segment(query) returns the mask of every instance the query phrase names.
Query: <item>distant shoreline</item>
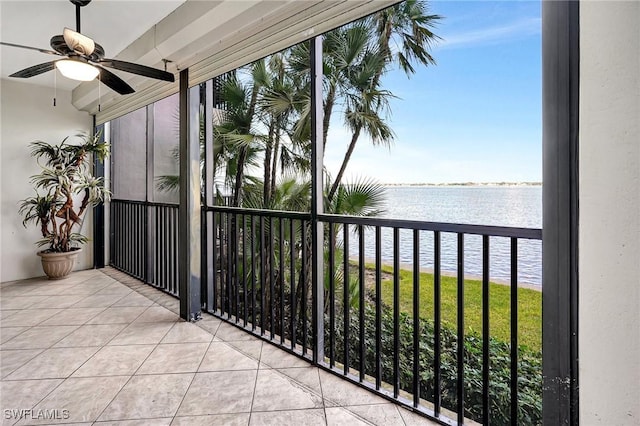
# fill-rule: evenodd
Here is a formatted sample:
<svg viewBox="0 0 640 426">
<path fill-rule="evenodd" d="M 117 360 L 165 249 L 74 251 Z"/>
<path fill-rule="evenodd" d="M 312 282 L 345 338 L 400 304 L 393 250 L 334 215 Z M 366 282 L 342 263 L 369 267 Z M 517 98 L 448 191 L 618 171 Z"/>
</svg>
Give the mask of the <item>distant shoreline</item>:
<svg viewBox="0 0 640 426">
<path fill-rule="evenodd" d="M 540 292 L 542 292 L 542 287 L 543 286 L 527 282 L 519 282 L 516 284 L 520 288 L 524 288 Z M 490 282 L 492 283 L 509 287 L 511 286 L 510 280 L 491 277 Z M 413 264 L 404 262 L 399 262 L 400 271 L 401 270 L 408 272 L 413 272 Z M 367 257 L 365 259 L 365 269 L 371 270 L 375 271 L 375 260 Z M 483 277 L 480 275 L 465 273 L 464 276 L 465 281 L 468 280 L 473 280 L 482 281 Z M 420 266 L 419 271 L 421 273 L 434 274 L 434 269 L 429 267 Z M 457 277 L 457 273 L 452 271 L 441 270 L 441 276 L 453 277 Z M 393 262 L 382 261 L 381 266 L 386 267 L 393 268 Z M 350 256 L 350 261 L 356 264 L 360 261 L 357 256 Z"/>
<path fill-rule="evenodd" d="M 382 183 L 383 186 L 394 187 L 541 187 L 543 182 L 461 182 L 457 183 L 452 183 Z"/>
</svg>

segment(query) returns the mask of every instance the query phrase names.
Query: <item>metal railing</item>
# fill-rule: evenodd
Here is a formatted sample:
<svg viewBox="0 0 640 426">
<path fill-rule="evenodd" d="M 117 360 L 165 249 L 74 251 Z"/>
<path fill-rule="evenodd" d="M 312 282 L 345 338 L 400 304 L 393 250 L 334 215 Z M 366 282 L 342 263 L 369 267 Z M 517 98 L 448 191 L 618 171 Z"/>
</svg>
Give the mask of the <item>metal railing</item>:
<svg viewBox="0 0 640 426">
<path fill-rule="evenodd" d="M 519 342 L 519 264 L 528 240 L 540 243 L 541 229 L 515 228 L 324 215 L 317 216 L 318 228 L 309 213 L 254 210 L 218 206 L 202 208 L 203 270 L 201 293 L 203 309 L 331 372 L 442 423 L 513 424 L 536 420 L 539 413 L 525 410 L 520 395 L 524 380 L 542 384 L 541 370 L 522 372 Z M 177 243 L 178 206 L 113 199 L 111 206 L 111 265 L 170 293 L 178 296 Z M 508 338 L 498 341 L 492 334 L 492 251 L 500 247 L 509 267 L 508 293 Z M 480 312 L 481 325 L 478 331 L 470 331 L 465 321 L 469 303 Z M 312 291 L 313 256 L 319 256 L 319 275 L 320 297 Z M 323 254 L 312 251 L 312 231 L 322 232 Z M 445 285 L 455 289 L 455 301 L 445 306 L 442 298 Z M 479 277 L 469 277 L 467 264 L 472 259 L 480 269 Z M 479 290 L 476 301 L 464 294 L 473 281 Z M 431 315 L 420 314 L 428 304 Z M 315 324 L 313 312 L 322 312 Z M 453 322 L 443 320 L 454 315 Z"/>
<path fill-rule="evenodd" d="M 312 313 L 317 302 L 311 293 L 311 216 L 306 213 L 249 210 L 229 207 L 206 208 L 206 226 L 215 238 L 215 248 L 208 262 L 215 273 L 203 279 L 204 307 L 211 313 L 311 361 L 312 346 L 311 329 L 324 330 L 324 356 L 316 365 L 446 424 L 477 422 L 503 424 L 521 422 L 524 414 L 518 396 L 522 374 L 519 370 L 518 311 L 518 250 L 523 240 L 541 240 L 541 229 L 515 228 L 322 215 L 318 219 L 323 225 L 324 251 L 323 255 L 324 315 L 323 324 L 312 324 Z M 490 308 L 491 300 L 490 249 L 498 243 L 498 239 L 507 241 L 510 270 L 509 321 L 510 333 L 506 348 L 498 358 L 491 352 L 497 344 L 491 334 Z M 473 239 L 479 239 L 481 301 L 464 301 L 465 287 L 470 278 L 465 272 L 465 260 Z M 443 322 L 442 279 L 453 274 L 457 289 L 454 327 Z M 476 303 L 481 311 L 481 333 L 469 332 L 465 322 L 465 305 L 469 302 Z M 433 293 L 426 299 L 421 290 L 421 267 L 427 254 L 432 260 Z M 442 271 L 443 245 L 454 250 L 456 269 L 447 274 Z M 419 312 L 423 303 L 432 304 L 433 317 L 424 319 Z M 493 390 L 507 387 L 508 401 L 494 399 Z M 401 281 L 406 288 L 407 275 L 410 279 L 410 295 L 401 292 Z M 400 306 L 410 302 L 409 312 Z"/>
<path fill-rule="evenodd" d="M 206 275 L 202 282 L 202 292 L 205 310 L 234 323 L 255 334 L 277 343 L 287 350 L 308 358 L 312 347 L 311 334 L 312 325 L 310 312 L 312 301 L 309 295 L 311 275 L 310 216 L 304 213 L 251 210 L 225 207 L 205 208 L 205 228 L 215 242 L 213 254 L 203 261 L 209 264 L 208 270 L 213 272 Z"/>
<path fill-rule="evenodd" d="M 116 199 L 112 199 L 110 204 L 111 246 L 110 265 L 128 274 L 175 296 L 179 297 L 178 274 L 178 205 L 172 204 Z"/>
<path fill-rule="evenodd" d="M 326 258 L 325 269 L 326 304 L 325 309 L 325 366 L 335 373 L 395 400 L 435 419 L 454 418 L 460 425 L 473 420 L 486 424 L 516 424 L 524 419 L 519 405 L 518 278 L 518 249 L 520 240 L 541 240 L 541 229 L 516 228 L 323 215 L 318 218 L 324 225 Z M 490 248 L 501 239 L 507 239 L 510 266 L 509 297 L 510 310 L 508 352 L 498 359 L 492 352 L 495 340 L 491 335 L 490 308 L 491 299 Z M 465 259 L 469 258 L 467 251 L 471 239 L 480 239 L 481 287 L 481 301 L 466 301 L 479 305 L 481 312 L 481 334 L 469 333 L 465 323 L 465 288 L 471 278 L 465 272 Z M 446 327 L 443 321 L 442 282 L 445 276 L 456 281 L 455 327 Z M 446 274 L 442 272 L 443 240 L 447 241 L 447 248 L 454 251 L 456 270 Z M 433 292 L 426 296 L 421 290 L 424 258 L 431 257 L 429 277 Z M 509 402 L 492 400 L 492 388 L 508 387 Z M 465 374 L 472 362 L 481 370 L 481 377 L 466 378 Z M 421 304 L 428 303 L 434 315 L 430 318 L 421 318 Z M 401 309 L 401 302 L 411 305 L 409 309 Z M 410 291 L 401 292 L 401 281 L 404 288 L 410 287 Z M 391 255 L 383 253 L 385 249 L 391 248 Z M 475 403 L 467 407 L 466 400 L 471 400 Z M 500 416 L 492 414 L 493 410 L 502 412 Z M 392 261 L 385 264 L 384 257 Z"/>
</svg>

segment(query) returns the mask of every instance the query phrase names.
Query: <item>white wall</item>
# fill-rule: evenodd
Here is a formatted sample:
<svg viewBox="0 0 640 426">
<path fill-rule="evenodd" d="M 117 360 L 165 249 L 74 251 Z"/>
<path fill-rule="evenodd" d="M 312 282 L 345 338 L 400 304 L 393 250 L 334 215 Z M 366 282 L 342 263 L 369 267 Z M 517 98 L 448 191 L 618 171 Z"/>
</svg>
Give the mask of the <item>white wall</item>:
<svg viewBox="0 0 640 426">
<path fill-rule="evenodd" d="M 580 420 L 583 425 L 640 425 L 640 1 L 608 2 L 585 1 L 580 4 L 581 54 L 579 192 L 579 344 Z"/>
<path fill-rule="evenodd" d="M 43 140 L 47 142 L 59 142 L 65 137 L 81 131 L 89 132 L 91 125 L 91 117 L 85 112 L 79 112 L 71 104 L 71 92 L 57 91 L 57 107 L 52 107 L 53 89 L 2 79 L 0 85 L 1 108 L 0 113 L 0 246 L 0 282 L 39 276 L 43 275 L 40 260 L 36 255 L 37 248 L 34 243 L 42 237 L 34 226 L 25 229 L 22 225 L 17 206 L 21 200 L 33 194 L 33 190 L 29 182 L 29 177 L 40 170 L 29 154 L 28 143 L 34 140 Z M 76 266 L 77 270 L 92 267 L 92 244 L 86 244 Z M 83 226 L 83 233 L 90 236 L 92 227 L 90 212 Z"/>
</svg>

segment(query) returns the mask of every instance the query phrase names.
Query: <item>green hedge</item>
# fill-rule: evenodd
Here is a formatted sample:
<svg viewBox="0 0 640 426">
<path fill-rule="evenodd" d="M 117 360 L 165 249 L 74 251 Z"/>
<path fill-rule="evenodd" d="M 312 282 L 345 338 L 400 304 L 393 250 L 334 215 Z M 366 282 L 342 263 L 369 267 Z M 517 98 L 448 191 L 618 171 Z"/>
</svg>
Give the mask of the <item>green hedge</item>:
<svg viewBox="0 0 640 426">
<path fill-rule="evenodd" d="M 535 425 L 541 424 L 542 397 L 542 354 L 522 347 L 519 350 L 518 372 L 518 424 Z M 491 423 L 497 425 L 515 424 L 510 420 L 510 344 L 491 338 L 490 345 L 491 362 L 490 373 Z M 464 339 L 465 367 L 465 416 L 479 422 L 482 417 L 482 337 L 469 333 Z M 455 411 L 457 406 L 457 335 L 452 329 L 441 328 L 441 403 L 444 408 Z M 434 398 L 433 377 L 433 339 L 434 329 L 432 321 L 420 319 L 420 397 L 431 402 Z M 400 377 L 400 388 L 408 392 L 413 389 L 413 319 L 405 313 L 400 314 L 400 349 L 399 353 Z M 385 306 L 382 309 L 381 350 L 382 380 L 387 383 L 393 383 L 393 318 L 391 309 Z M 375 311 L 368 302 L 365 311 L 365 374 L 375 377 Z M 351 310 L 348 345 L 351 368 L 360 369 L 358 308 Z M 337 317 L 335 329 L 335 360 L 344 365 L 344 330 L 342 317 Z M 325 354 L 329 356 L 328 316 L 326 319 Z"/>
</svg>

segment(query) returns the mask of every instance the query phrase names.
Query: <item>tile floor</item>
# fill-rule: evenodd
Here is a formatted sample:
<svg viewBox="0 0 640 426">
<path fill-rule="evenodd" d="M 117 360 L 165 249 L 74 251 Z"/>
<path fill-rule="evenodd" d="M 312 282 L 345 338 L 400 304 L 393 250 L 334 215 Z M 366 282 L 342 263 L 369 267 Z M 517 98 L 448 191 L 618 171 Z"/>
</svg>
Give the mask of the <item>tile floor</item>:
<svg viewBox="0 0 640 426">
<path fill-rule="evenodd" d="M 401 425 L 436 424 L 351 384 L 209 315 L 194 324 L 183 321 L 177 316 L 179 301 L 108 267 L 103 270 L 81 271 L 62 281 L 35 279 L 0 284 L 0 404 L 2 425 L 62 424 L 137 425 Z"/>
</svg>

